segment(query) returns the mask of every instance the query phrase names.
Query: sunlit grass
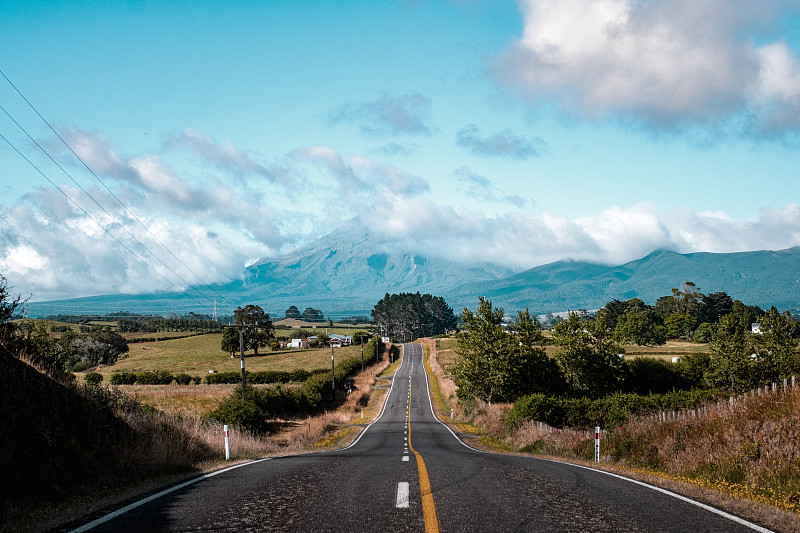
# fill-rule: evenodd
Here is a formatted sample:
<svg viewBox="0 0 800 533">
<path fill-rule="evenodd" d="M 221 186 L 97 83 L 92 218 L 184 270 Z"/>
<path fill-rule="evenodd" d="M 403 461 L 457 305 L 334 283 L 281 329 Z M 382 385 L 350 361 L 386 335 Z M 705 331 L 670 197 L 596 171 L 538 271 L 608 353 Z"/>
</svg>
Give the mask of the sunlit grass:
<svg viewBox="0 0 800 533">
<path fill-rule="evenodd" d="M 184 373 L 201 377 L 208 374 L 211 369 L 220 372 L 236 372 L 241 370 L 239 356 L 231 358 L 229 353 L 221 351 L 221 333 L 203 335 L 164 341 L 134 343 L 129 345 L 129 354 L 112 366 L 102 367 L 99 371 L 107 379 L 115 371 L 135 372 L 140 371 L 166 371 L 173 374 Z M 245 363 L 247 371 L 286 370 L 306 370 L 310 371 L 330 368 L 331 348 L 326 348 L 304 350 L 262 351 L 257 358 L 251 352 L 245 354 Z M 360 356 L 360 345 L 333 349 L 335 360 Z"/>
</svg>

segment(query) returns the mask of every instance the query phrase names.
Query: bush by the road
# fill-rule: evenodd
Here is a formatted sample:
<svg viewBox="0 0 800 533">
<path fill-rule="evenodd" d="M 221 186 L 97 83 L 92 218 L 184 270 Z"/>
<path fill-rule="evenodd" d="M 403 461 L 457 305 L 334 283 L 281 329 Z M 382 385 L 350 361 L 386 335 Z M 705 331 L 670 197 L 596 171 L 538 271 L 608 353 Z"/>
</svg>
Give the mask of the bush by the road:
<svg viewBox="0 0 800 533">
<path fill-rule="evenodd" d="M 596 426 L 606 428 L 618 425 L 626 421 L 630 416 L 650 412 L 678 410 L 697 407 L 703 404 L 727 396 L 724 392 L 711 389 L 696 389 L 688 391 L 675 391 L 663 394 L 653 394 L 645 395 L 618 393 L 598 399 L 554 397 L 541 394 L 534 394 L 518 399 L 509 413 L 507 422 L 510 427 L 517 427 L 530 420 L 545 422 L 552 427 L 590 428 Z"/>
<path fill-rule="evenodd" d="M 279 386 L 268 388 L 255 388 L 249 385 L 246 390 L 248 403 L 243 404 L 241 400 L 241 385 L 213 411 L 209 413 L 206 418 L 258 433 L 266 432 L 268 428 L 268 420 L 277 417 L 302 417 L 318 413 L 329 407 L 334 407 L 345 395 L 343 391 L 349 378 L 362 369 L 361 356 L 345 359 L 336 363 L 333 369 L 333 375 L 335 379 L 335 390 L 331 382 L 331 371 L 323 370 L 309 374 L 300 388 L 292 389 Z M 377 361 L 375 345 L 373 340 L 364 348 L 364 365 L 369 366 Z M 241 380 L 241 374 L 226 373 L 207 376 L 223 376 L 222 379 L 229 379 L 226 374 L 236 374 L 237 380 Z M 253 373 L 266 375 L 270 373 Z M 276 376 L 282 373 L 272 373 Z"/>
</svg>

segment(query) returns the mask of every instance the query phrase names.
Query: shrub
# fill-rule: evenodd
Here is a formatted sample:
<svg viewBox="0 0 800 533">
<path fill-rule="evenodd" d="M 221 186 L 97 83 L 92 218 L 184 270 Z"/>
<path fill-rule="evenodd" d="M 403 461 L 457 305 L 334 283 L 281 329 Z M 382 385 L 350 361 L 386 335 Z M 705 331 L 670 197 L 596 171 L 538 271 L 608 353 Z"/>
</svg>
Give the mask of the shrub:
<svg viewBox="0 0 800 533">
<path fill-rule="evenodd" d="M 92 366 L 90 362 L 85 360 L 81 360 L 72 365 L 71 370 L 74 372 L 82 372 L 89 369 Z"/>
<path fill-rule="evenodd" d="M 86 385 L 91 386 L 98 386 L 102 383 L 103 379 L 102 375 L 96 372 L 90 372 L 84 375 L 84 381 Z"/>
<path fill-rule="evenodd" d="M 671 390 L 680 390 L 690 388 L 694 383 L 687 383 L 676 364 L 658 359 L 637 357 L 628 362 L 628 373 L 625 380 L 625 390 L 637 394 L 644 394 L 665 393 Z"/>
<path fill-rule="evenodd" d="M 194 383 L 195 378 L 185 373 L 181 373 L 173 377 L 177 384 L 182 385 L 188 385 Z"/>
<path fill-rule="evenodd" d="M 237 427 L 241 430 L 257 433 L 264 433 L 267 429 L 267 422 L 263 412 L 253 400 L 243 404 L 241 397 L 241 387 L 230 396 L 221 402 L 217 408 L 206 416 L 207 419 L 214 420 Z M 254 389 L 247 388 L 248 396 L 253 393 Z"/>
<path fill-rule="evenodd" d="M 110 383 L 114 385 L 132 385 L 136 383 L 136 375 L 131 372 L 114 372 L 110 378 Z"/>
<path fill-rule="evenodd" d="M 172 375 L 169 372 L 161 371 L 155 372 L 140 372 L 135 374 L 135 384 L 152 385 L 171 384 L 174 379 Z"/>
<path fill-rule="evenodd" d="M 645 395 L 617 393 L 599 399 L 554 397 L 541 394 L 534 394 L 518 399 L 509 413 L 507 420 L 508 427 L 517 427 L 526 421 L 533 420 L 544 422 L 554 427 L 590 428 L 594 426 L 609 427 L 619 425 L 631 416 L 647 412 L 666 411 L 694 408 L 702 404 L 726 396 L 725 392 L 709 389 L 696 389 L 688 391 L 675 391 L 663 394 L 653 394 Z"/>
</svg>

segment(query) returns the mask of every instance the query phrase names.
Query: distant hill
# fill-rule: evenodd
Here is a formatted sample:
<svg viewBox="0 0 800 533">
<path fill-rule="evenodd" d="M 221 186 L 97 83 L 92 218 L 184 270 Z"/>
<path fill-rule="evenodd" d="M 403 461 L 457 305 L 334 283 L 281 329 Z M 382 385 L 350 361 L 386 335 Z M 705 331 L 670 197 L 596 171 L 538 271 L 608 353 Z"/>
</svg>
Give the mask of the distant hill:
<svg viewBox="0 0 800 533">
<path fill-rule="evenodd" d="M 342 230 L 284 256 L 265 259 L 247 267 L 240 278 L 225 284 L 198 288 L 207 298 L 200 298 L 197 291 L 143 295 L 110 295 L 55 302 L 29 303 L 29 314 L 39 316 L 84 310 L 88 313 L 126 311 L 161 314 L 194 312 L 210 314 L 212 303 L 209 298 L 218 300 L 220 314 L 230 315 L 234 306 L 256 303 L 279 319 L 290 305 L 321 309 L 326 316 L 335 319 L 351 315 L 368 315 L 375 303 L 387 293 L 420 292 L 443 296 L 458 314 L 463 306 L 475 308 L 479 296 L 485 296 L 508 311 L 525 308 L 539 314 L 580 308 L 595 309 L 614 299 L 626 300 L 636 296 L 649 304 L 687 281 L 693 281 L 703 293 L 723 292 L 748 304 L 766 307 L 773 305 L 782 310 L 800 308 L 800 247 L 777 251 L 760 251 L 733 253 L 697 253 L 683 254 L 662 250 L 656 251 L 641 259 L 617 266 L 612 266 L 565 260 L 515 273 L 508 267 L 478 261 L 465 264 L 403 250 L 385 241 L 376 241 L 367 234 Z"/>
<path fill-rule="evenodd" d="M 560 311 L 579 308 L 596 309 L 615 299 L 625 300 L 636 297 L 651 304 L 686 281 L 693 281 L 702 293 L 723 292 L 750 305 L 775 306 L 782 310 L 800 308 L 800 246 L 780 251 L 760 251 L 733 253 L 700 253 L 680 254 L 668 251 L 656 251 L 641 259 L 618 266 L 606 266 L 582 262 L 562 261 L 530 269 L 494 282 L 470 283 L 462 285 L 450 293 L 452 302 L 472 306 L 474 299 L 481 295 L 508 309 L 530 308 L 536 312 Z"/>
</svg>

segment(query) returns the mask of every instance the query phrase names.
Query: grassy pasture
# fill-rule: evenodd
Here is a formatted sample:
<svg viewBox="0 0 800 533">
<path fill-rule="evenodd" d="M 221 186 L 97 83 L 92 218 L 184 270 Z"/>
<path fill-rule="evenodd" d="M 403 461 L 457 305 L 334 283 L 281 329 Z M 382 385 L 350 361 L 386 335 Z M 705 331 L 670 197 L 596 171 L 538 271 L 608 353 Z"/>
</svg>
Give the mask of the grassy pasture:
<svg viewBox="0 0 800 533">
<path fill-rule="evenodd" d="M 102 367 L 99 371 L 107 379 L 115 371 L 165 371 L 175 374 L 184 372 L 194 376 L 206 376 L 211 369 L 220 372 L 235 372 L 241 369 L 239 356 L 232 358 L 220 349 L 222 335 L 218 332 L 209 334 L 171 340 L 130 344 L 128 355 L 112 366 Z M 330 367 L 331 348 L 259 352 L 259 356 L 255 357 L 251 352 L 245 354 L 245 362 L 247 371 L 288 370 L 313 370 Z M 335 360 L 349 357 L 360 356 L 360 345 L 334 349 Z"/>
</svg>

